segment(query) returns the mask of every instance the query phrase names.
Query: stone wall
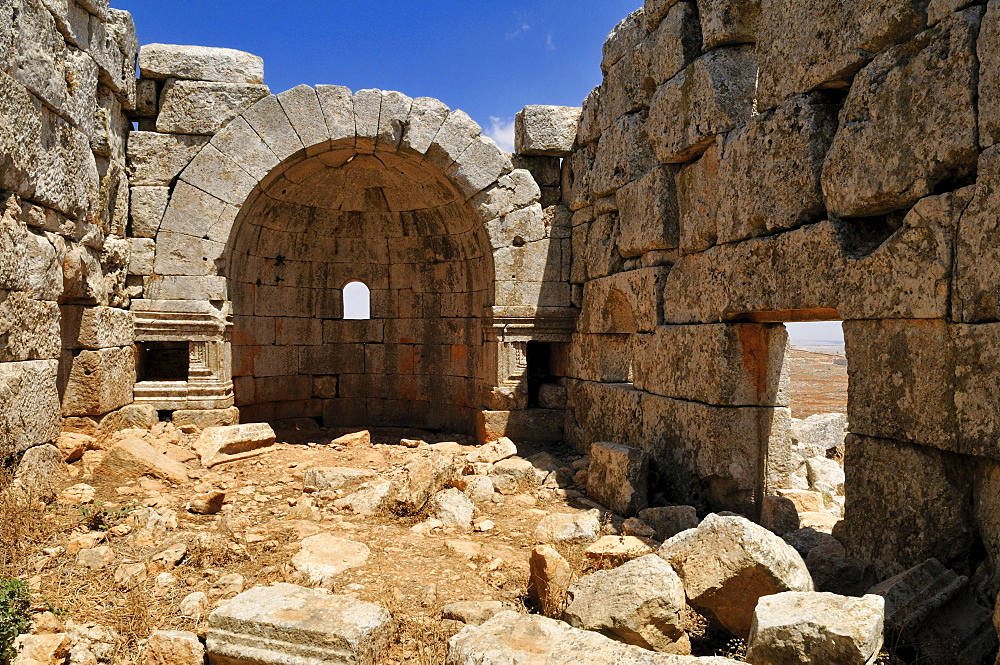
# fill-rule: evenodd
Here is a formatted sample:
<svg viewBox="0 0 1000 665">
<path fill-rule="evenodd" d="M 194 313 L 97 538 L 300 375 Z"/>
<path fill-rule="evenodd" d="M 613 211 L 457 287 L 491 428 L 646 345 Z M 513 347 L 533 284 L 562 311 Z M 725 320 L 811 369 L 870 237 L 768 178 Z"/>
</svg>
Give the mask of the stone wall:
<svg viewBox="0 0 1000 665">
<path fill-rule="evenodd" d="M 582 310 L 571 352 L 567 438 L 580 447 L 608 439 L 650 451 L 659 487 L 668 499 L 710 509 L 754 510 L 761 497 L 789 480 L 788 393 L 781 367 L 786 340 L 781 321 L 844 320 L 850 378 L 846 516 L 843 533 L 852 554 L 872 563 L 882 577 L 934 556 L 969 575 L 981 562 L 980 541 L 997 564 L 1000 519 L 985 507 L 998 452 L 996 395 L 1000 390 L 996 343 L 998 308 L 996 146 L 1000 88 L 994 63 L 1000 55 L 1000 2 L 917 2 L 888 0 L 823 5 L 797 0 L 649 0 L 613 29 L 604 47 L 603 83 L 585 99 L 575 147 L 563 170 L 563 203 L 572 211 L 573 263 L 570 282 L 582 286 Z"/>
<path fill-rule="evenodd" d="M 61 415 L 71 425 L 94 429 L 106 415 L 131 403 L 134 378 L 133 334 L 126 280 L 130 256 L 127 239 L 129 187 L 125 163 L 125 145 L 137 103 L 135 67 L 138 45 L 131 15 L 108 7 L 107 0 L 13 0 L 0 6 L 0 458 L 51 440 L 59 433 Z"/>
</svg>

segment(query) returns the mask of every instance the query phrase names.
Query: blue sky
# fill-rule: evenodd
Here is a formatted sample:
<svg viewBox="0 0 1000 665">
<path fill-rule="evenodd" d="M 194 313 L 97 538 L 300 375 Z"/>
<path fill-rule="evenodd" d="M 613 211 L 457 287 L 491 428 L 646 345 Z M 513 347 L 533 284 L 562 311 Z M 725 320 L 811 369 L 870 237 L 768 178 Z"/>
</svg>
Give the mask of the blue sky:
<svg viewBox="0 0 1000 665">
<path fill-rule="evenodd" d="M 112 0 L 112 5 L 133 13 L 141 45 L 153 42 L 227 47 L 248 51 L 264 58 L 266 83 L 277 93 L 302 83 L 346 85 L 352 89 L 371 88 L 398 90 L 412 96 L 431 96 L 468 113 L 503 145 L 512 135 L 510 127 L 514 114 L 527 103 L 578 106 L 600 79 L 601 48 L 606 35 L 617 22 L 641 4 L 643 0 L 503 0 L 499 2 L 330 0 L 243 1 L 231 0 Z"/>
</svg>

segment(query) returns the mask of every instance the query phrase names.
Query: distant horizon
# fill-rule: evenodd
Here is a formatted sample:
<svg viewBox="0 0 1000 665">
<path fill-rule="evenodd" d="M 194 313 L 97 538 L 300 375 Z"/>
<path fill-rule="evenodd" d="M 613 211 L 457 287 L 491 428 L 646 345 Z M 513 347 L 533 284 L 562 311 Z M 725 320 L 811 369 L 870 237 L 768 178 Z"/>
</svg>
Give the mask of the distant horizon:
<svg viewBox="0 0 1000 665">
<path fill-rule="evenodd" d="M 799 346 L 811 344 L 824 343 L 831 345 L 844 345 L 844 340 L 841 322 L 835 321 L 820 322 L 785 323 L 788 332 L 789 340 L 792 345 Z"/>
</svg>

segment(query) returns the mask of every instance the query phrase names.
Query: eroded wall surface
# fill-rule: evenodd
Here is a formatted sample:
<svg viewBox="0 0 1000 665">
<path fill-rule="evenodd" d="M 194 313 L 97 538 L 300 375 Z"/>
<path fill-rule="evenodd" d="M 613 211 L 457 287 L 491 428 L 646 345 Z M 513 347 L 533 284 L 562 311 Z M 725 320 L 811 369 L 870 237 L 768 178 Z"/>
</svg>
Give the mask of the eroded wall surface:
<svg viewBox="0 0 1000 665">
<path fill-rule="evenodd" d="M 653 454 L 660 489 L 669 499 L 710 509 L 752 510 L 759 497 L 789 480 L 788 391 L 780 369 L 786 337 L 778 322 L 843 319 L 850 375 L 845 538 L 853 555 L 873 563 L 882 577 L 934 556 L 969 574 L 981 563 L 979 542 L 1000 561 L 1000 519 L 986 508 L 997 459 L 997 276 L 996 139 L 1000 96 L 994 64 L 1000 52 L 1000 3 L 886 1 L 820 4 L 795 0 L 685 2 L 650 0 L 615 27 L 604 47 L 603 82 L 585 101 L 575 150 L 564 171 L 564 203 L 571 209 L 574 256 L 571 281 L 583 287 L 581 314 L 571 353 L 567 437 L 579 446 L 606 439 L 641 447 Z"/>
<path fill-rule="evenodd" d="M 130 124 L 127 117 L 137 106 L 135 65 L 138 45 L 131 16 L 99 0 L 62 1 L 14 0 L 0 6 L 0 458 L 52 440 L 59 433 L 61 418 L 94 429 L 101 418 L 131 403 L 134 379 L 133 330 L 125 281 L 130 257 L 128 241 L 128 184 L 124 150 Z"/>
</svg>

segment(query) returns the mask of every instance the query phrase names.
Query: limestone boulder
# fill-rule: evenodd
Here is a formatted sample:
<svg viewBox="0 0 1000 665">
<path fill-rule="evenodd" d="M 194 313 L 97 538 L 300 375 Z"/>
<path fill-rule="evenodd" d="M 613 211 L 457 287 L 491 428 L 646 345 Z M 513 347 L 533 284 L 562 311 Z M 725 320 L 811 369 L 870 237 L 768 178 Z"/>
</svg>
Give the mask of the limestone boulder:
<svg viewBox="0 0 1000 665">
<path fill-rule="evenodd" d="M 611 442 L 596 442 L 590 447 L 590 464 L 588 468 L 587 494 L 600 503 L 607 506 L 615 513 L 627 516 L 634 515 L 648 506 L 648 479 L 650 459 L 648 453 L 639 449 Z"/>
<path fill-rule="evenodd" d="M 449 488 L 433 495 L 428 503 L 428 511 L 430 516 L 440 521 L 444 528 L 453 527 L 468 532 L 472 527 L 472 522 L 475 511 L 475 504 L 460 490 L 453 488 Z"/>
<path fill-rule="evenodd" d="M 804 458 L 826 456 L 830 449 L 843 446 L 844 438 L 847 428 L 847 415 L 842 413 L 823 413 L 812 415 L 804 419 L 793 418 L 791 425 L 791 435 L 796 446 Z"/>
<path fill-rule="evenodd" d="M 100 472 L 119 478 L 131 478 L 146 475 L 162 478 L 177 484 L 184 484 L 188 479 L 186 466 L 165 454 L 160 452 L 142 439 L 131 437 L 118 442 L 108 450 L 99 468 Z"/>
<path fill-rule="evenodd" d="M 576 139 L 577 127 L 581 114 L 581 108 L 575 107 L 528 105 L 515 115 L 515 151 L 519 154 L 558 157 L 565 157 L 571 154 Z"/>
<path fill-rule="evenodd" d="M 388 481 L 375 480 L 363 483 L 353 492 L 342 498 L 336 500 L 333 505 L 340 509 L 346 509 L 356 514 L 363 515 L 369 515 L 387 511 L 393 504 L 393 496 L 394 484 Z"/>
<path fill-rule="evenodd" d="M 220 512 L 225 501 L 226 496 L 224 492 L 218 490 L 197 494 L 191 498 L 187 505 L 187 510 L 192 513 L 206 515 L 212 515 Z"/>
<path fill-rule="evenodd" d="M 209 615 L 206 648 L 210 662 L 240 662 L 249 665 L 268 665 L 292 661 L 305 665 L 340 662 L 362 665 L 378 665 L 396 629 L 390 613 L 380 606 L 343 596 L 287 584 L 277 584 L 270 587 L 256 587 L 242 593 Z"/>
<path fill-rule="evenodd" d="M 481 446 L 467 457 L 468 461 L 474 463 L 480 462 L 487 463 L 495 463 L 513 456 L 517 454 L 517 448 L 513 441 L 506 437 L 500 437 L 499 439 L 487 443 Z"/>
<path fill-rule="evenodd" d="M 831 536 L 818 543 L 810 549 L 804 558 L 813 580 L 817 591 L 830 592 L 845 595 L 858 595 L 864 591 L 866 584 L 865 576 L 866 566 L 864 562 L 848 555 L 843 545 Z"/>
<path fill-rule="evenodd" d="M 844 469 L 837 461 L 824 457 L 813 457 L 806 460 L 809 484 L 811 489 L 831 495 L 843 495 L 845 479 Z"/>
<path fill-rule="evenodd" d="M 196 634 L 188 631 L 179 631 L 157 630 L 151 634 L 140 656 L 140 664 L 145 665 L 203 665 L 205 656 L 204 647 Z"/>
<path fill-rule="evenodd" d="M 530 603 L 545 616 L 557 618 L 561 615 L 566 603 L 568 590 L 573 578 L 571 567 L 564 557 L 555 549 L 546 545 L 538 545 L 532 550 L 529 560 L 528 598 Z"/>
<path fill-rule="evenodd" d="M 143 78 L 156 80 L 179 79 L 236 83 L 261 84 L 264 80 L 263 60 L 259 57 L 246 52 L 225 48 L 160 44 L 146 44 L 139 50 L 139 68 Z"/>
<path fill-rule="evenodd" d="M 273 429 L 266 423 L 250 423 L 241 425 L 210 427 L 203 430 L 194 447 L 205 467 L 210 468 L 221 463 L 245 459 L 262 453 L 276 441 Z"/>
<path fill-rule="evenodd" d="M 15 637 L 14 646 L 18 652 L 11 661 L 11 665 L 58 665 L 64 662 L 73 645 L 73 640 L 68 633 L 59 632 L 50 634 L 26 634 Z"/>
<path fill-rule="evenodd" d="M 473 503 L 477 505 L 490 502 L 494 499 L 495 491 L 492 479 L 488 476 L 471 476 L 466 478 L 465 482 L 464 493 Z"/>
<path fill-rule="evenodd" d="M 574 627 L 598 632 L 625 643 L 660 652 L 679 654 L 690 654 L 690 643 L 683 627 L 682 613 L 686 605 L 683 585 L 671 566 L 653 553 L 631 561 L 611 570 L 601 570 L 585 576 L 569 587 L 569 603 L 563 615 L 564 620 Z"/>
<path fill-rule="evenodd" d="M 588 544 L 597 541 L 600 536 L 600 511 L 596 510 L 574 513 L 552 513 L 543 518 L 539 523 L 534 532 L 536 542 L 551 544 Z"/>
<path fill-rule="evenodd" d="M 934 191 L 938 182 L 961 178 L 976 171 L 979 144 L 975 102 L 978 91 L 976 40 L 983 12 L 981 7 L 963 10 L 907 42 L 877 57 L 856 78 L 840 115 L 840 125 L 823 168 L 822 182 L 826 205 L 831 215 L 847 217 L 869 217 L 907 208 Z M 905 93 L 918 87 L 927 93 L 914 98 Z"/>
<path fill-rule="evenodd" d="M 760 524 L 777 535 L 782 536 L 800 528 L 799 512 L 794 502 L 785 497 L 777 496 L 766 496 L 762 498 Z"/>
<path fill-rule="evenodd" d="M 797 551 L 771 532 L 741 517 L 710 514 L 698 527 L 678 534 L 663 544 L 658 554 L 671 565 L 681 578 L 690 604 L 704 613 L 710 614 L 735 635 L 745 637 L 750 633 L 754 609 L 760 597 L 787 591 L 813 591 L 813 582 L 805 563 Z"/>
<path fill-rule="evenodd" d="M 529 461 L 518 457 L 511 457 L 497 462 L 490 467 L 489 474 L 495 489 L 502 494 L 511 495 L 531 490 L 541 485 L 547 475 L 546 471 L 538 469 Z"/>
<path fill-rule="evenodd" d="M 502 612 L 480 626 L 468 626 L 449 640 L 448 655 L 444 665 L 575 665 L 584 661 L 590 665 L 736 665 L 736 661 L 719 657 L 695 657 L 655 653 L 638 647 L 622 644 L 597 633 L 574 628 L 563 622 L 536 615 L 524 615 L 513 612 Z"/>
<path fill-rule="evenodd" d="M 371 470 L 346 467 L 314 467 L 306 470 L 303 480 L 304 492 L 317 492 L 325 490 L 348 490 L 365 482 L 375 479 L 378 474 Z"/>
<path fill-rule="evenodd" d="M 858 598 L 818 592 L 785 592 L 761 598 L 754 613 L 754 622 L 748 642 L 747 662 L 771 665 L 789 665 L 807 662 L 837 663 L 847 665 L 868 665 L 880 652 L 883 641 L 884 600 L 878 595 L 868 595 Z"/>
<path fill-rule="evenodd" d="M 413 460 L 405 465 L 403 478 L 395 489 L 395 501 L 398 510 L 406 514 L 413 514 L 419 512 L 433 495 L 442 489 L 456 475 L 456 470 L 452 462 L 438 455 L 431 455 Z"/>
<path fill-rule="evenodd" d="M 318 585 L 327 586 L 332 585 L 335 578 L 346 570 L 362 566 L 367 562 L 371 554 L 370 549 L 364 544 L 341 538 L 325 533 L 321 533 L 303 539 L 300 550 L 291 560 L 292 566 L 309 580 L 310 585 Z"/>
<path fill-rule="evenodd" d="M 15 472 L 12 487 L 20 496 L 32 501 L 42 501 L 49 503 L 56 498 L 56 489 L 61 479 L 66 476 L 66 467 L 61 453 L 57 447 L 51 444 L 45 444 L 27 449 L 21 458 Z"/>
</svg>

